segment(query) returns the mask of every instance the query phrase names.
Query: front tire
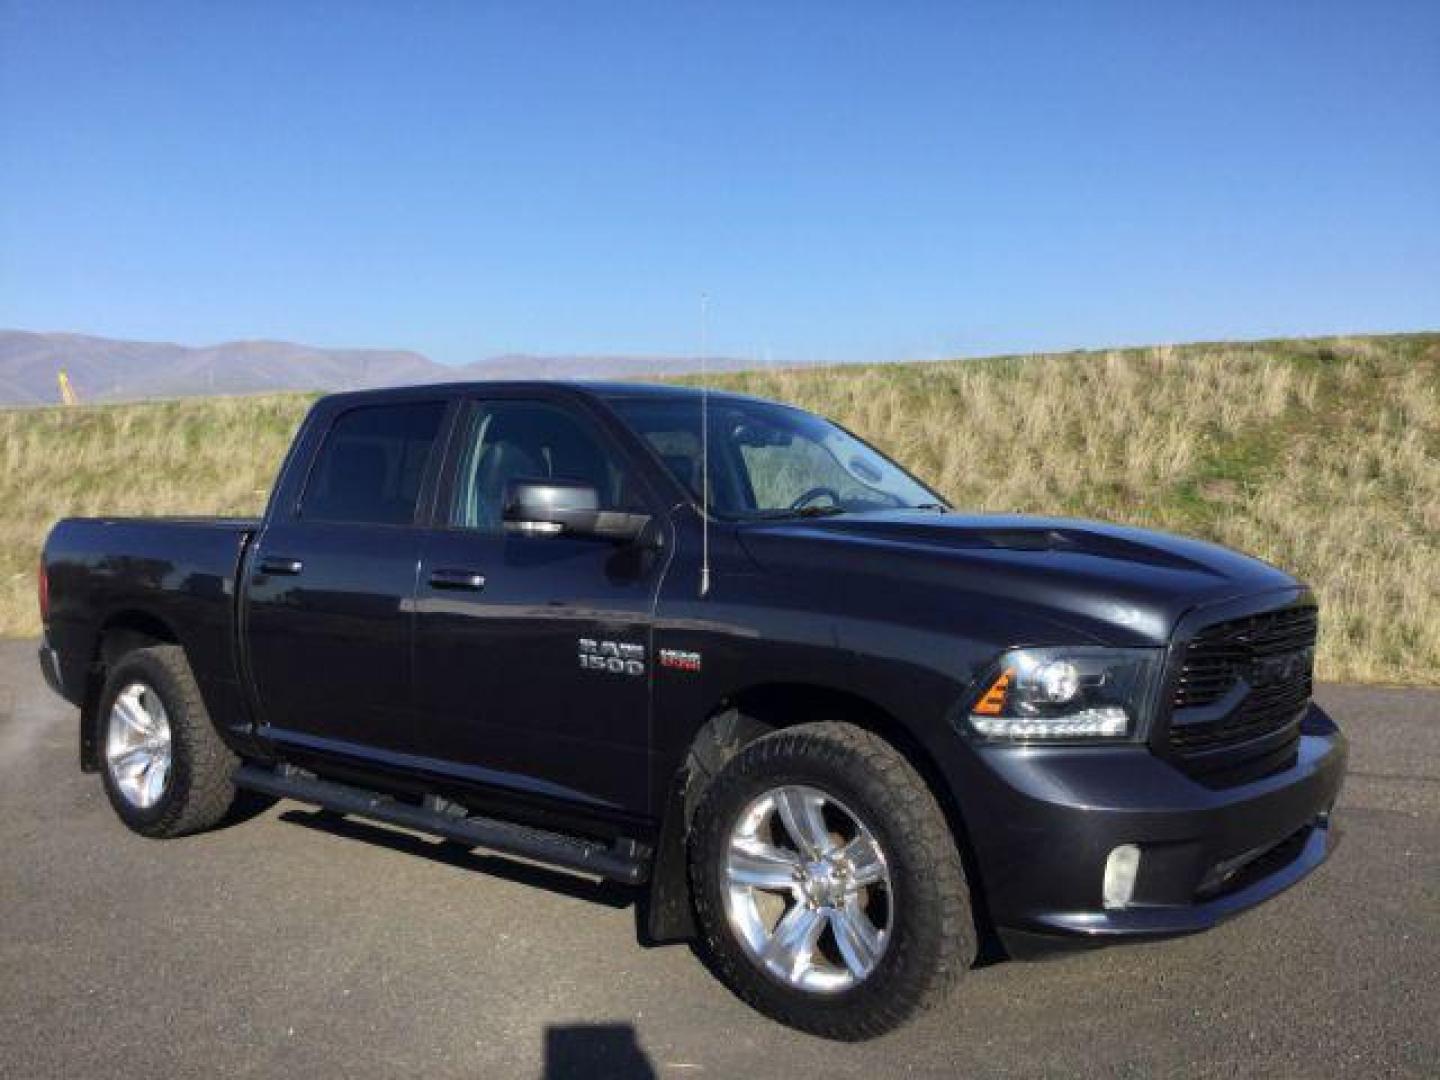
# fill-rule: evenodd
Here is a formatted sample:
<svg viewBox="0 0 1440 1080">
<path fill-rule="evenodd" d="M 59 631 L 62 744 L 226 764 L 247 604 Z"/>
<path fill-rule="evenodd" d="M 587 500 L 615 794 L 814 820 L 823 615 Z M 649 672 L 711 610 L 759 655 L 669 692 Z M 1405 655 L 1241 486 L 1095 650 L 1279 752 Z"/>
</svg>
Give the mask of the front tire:
<svg viewBox="0 0 1440 1080">
<path fill-rule="evenodd" d="M 703 794 L 694 816 L 690 840 L 690 872 L 703 948 L 717 974 L 747 1003 L 784 1024 L 831 1039 L 858 1040 L 879 1036 L 945 999 L 975 958 L 976 943 L 968 889 L 959 853 L 942 810 L 921 776 L 892 746 L 870 732 L 845 723 L 816 723 L 783 730 L 751 742 L 724 766 Z"/>
<path fill-rule="evenodd" d="M 111 667 L 100 699 L 98 717 L 103 782 L 115 814 L 132 830 L 147 837 L 168 838 L 206 830 L 223 820 L 237 798 L 231 778 L 239 760 L 217 735 L 182 649 L 176 646 L 157 646 L 130 651 Z"/>
</svg>

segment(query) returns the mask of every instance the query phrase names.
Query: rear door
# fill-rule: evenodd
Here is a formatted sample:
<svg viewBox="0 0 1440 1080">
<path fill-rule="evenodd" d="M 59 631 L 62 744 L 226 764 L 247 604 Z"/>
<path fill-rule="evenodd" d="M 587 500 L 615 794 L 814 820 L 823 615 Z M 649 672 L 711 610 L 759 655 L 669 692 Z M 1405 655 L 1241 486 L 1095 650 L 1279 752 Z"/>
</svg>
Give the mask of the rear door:
<svg viewBox="0 0 1440 1080">
<path fill-rule="evenodd" d="M 415 679 L 417 704 L 424 717 L 427 753 L 472 780 L 544 798 L 634 814 L 647 812 L 650 738 L 650 636 L 654 599 L 669 550 L 584 537 L 507 532 L 500 505 L 507 481 L 525 478 L 565 478 L 594 484 L 604 509 L 656 513 L 656 502 L 630 453 L 576 400 L 518 396 L 518 392 L 471 400 L 458 423 L 436 510 L 437 526 L 425 540 L 417 592 Z"/>
<path fill-rule="evenodd" d="M 404 753 L 413 748 L 414 736 L 410 698 L 412 610 L 421 535 L 417 522 L 433 492 L 448 402 L 440 397 L 360 404 L 331 416 L 306 476 L 291 482 L 292 492 L 281 491 L 251 559 L 241 629 L 247 648 L 249 672 L 267 737 L 308 748 L 371 757 Z"/>
</svg>

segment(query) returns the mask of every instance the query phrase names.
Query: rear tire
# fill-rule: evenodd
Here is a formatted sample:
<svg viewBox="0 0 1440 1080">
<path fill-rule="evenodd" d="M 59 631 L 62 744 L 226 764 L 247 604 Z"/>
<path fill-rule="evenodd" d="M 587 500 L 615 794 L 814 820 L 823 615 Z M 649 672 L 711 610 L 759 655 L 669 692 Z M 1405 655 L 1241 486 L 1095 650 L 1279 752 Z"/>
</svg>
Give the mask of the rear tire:
<svg viewBox="0 0 1440 1080">
<path fill-rule="evenodd" d="M 133 831 L 151 838 L 175 837 L 208 829 L 226 818 L 238 796 L 231 778 L 239 760 L 217 735 L 182 648 L 168 645 L 138 649 L 123 656 L 110 670 L 101 696 L 97 715 L 101 770 L 106 793 L 118 817 Z"/>
<path fill-rule="evenodd" d="M 975 958 L 976 944 L 969 892 L 958 850 L 941 807 L 920 775 L 892 746 L 874 734 L 845 723 L 814 723 L 781 730 L 750 743 L 723 767 L 700 798 L 690 833 L 690 874 L 703 951 L 715 972 L 742 1000 L 782 1023 L 826 1038 L 855 1041 L 880 1036 L 946 999 Z"/>
</svg>

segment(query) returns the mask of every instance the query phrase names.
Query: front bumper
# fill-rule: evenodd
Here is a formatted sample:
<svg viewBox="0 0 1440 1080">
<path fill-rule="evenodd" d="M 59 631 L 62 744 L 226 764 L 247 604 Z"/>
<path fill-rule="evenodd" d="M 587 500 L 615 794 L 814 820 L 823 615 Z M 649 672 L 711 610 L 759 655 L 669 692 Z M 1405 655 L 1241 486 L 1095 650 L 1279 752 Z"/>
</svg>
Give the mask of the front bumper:
<svg viewBox="0 0 1440 1080">
<path fill-rule="evenodd" d="M 1294 884 L 1325 860 L 1335 843 L 1329 815 L 1341 788 L 1347 755 L 1345 739 L 1325 712 L 1312 705 L 1304 720 L 1295 763 L 1279 773 L 1235 787 L 1215 789 L 1200 784 L 1138 744 L 1121 747 L 973 747 L 954 762 L 952 773 L 992 922 L 1011 951 L 1021 953 L 1079 944 L 1172 936 L 1204 930 L 1263 901 Z M 1130 904 L 1108 910 L 1101 901 L 1106 858 L 1117 845 L 1138 844 L 1142 857 Z"/>
</svg>

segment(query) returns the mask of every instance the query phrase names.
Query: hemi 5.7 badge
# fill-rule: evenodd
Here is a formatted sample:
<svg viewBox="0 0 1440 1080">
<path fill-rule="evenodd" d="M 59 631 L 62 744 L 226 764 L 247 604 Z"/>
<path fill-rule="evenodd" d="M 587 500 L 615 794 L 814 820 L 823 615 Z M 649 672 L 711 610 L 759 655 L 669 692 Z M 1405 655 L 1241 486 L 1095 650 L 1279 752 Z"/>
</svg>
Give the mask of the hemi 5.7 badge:
<svg viewBox="0 0 1440 1080">
<path fill-rule="evenodd" d="M 701 668 L 701 656 L 700 652 L 666 648 L 659 651 L 659 663 L 661 667 L 687 672 L 699 672 Z"/>
</svg>

